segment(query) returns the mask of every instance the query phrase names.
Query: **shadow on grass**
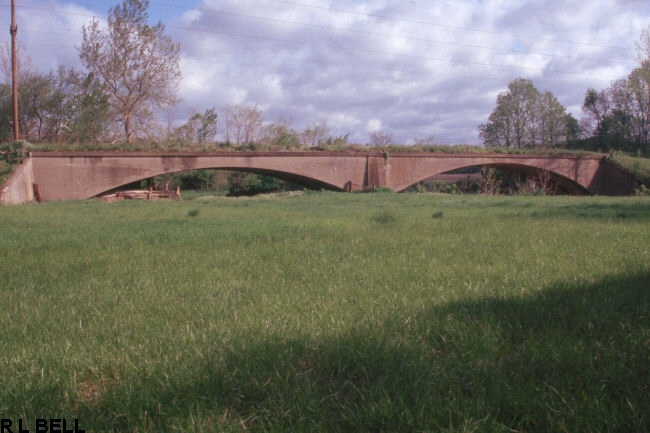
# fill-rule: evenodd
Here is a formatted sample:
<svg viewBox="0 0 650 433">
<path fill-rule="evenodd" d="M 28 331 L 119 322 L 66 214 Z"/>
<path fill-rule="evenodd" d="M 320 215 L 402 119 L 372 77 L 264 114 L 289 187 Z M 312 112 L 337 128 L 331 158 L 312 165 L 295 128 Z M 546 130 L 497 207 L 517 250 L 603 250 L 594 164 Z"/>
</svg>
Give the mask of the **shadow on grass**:
<svg viewBox="0 0 650 433">
<path fill-rule="evenodd" d="M 642 221 L 650 221 L 650 200 L 644 199 L 626 198 L 625 201 L 619 200 L 613 201 L 602 201 L 584 202 L 590 198 L 584 198 L 572 204 L 567 204 L 561 201 L 555 202 L 551 199 L 545 202 L 504 200 L 498 201 L 485 201 L 473 206 L 489 209 L 508 209 L 512 212 L 506 214 L 510 217 L 518 218 L 525 214 L 534 217 L 573 217 L 591 219 Z"/>
<path fill-rule="evenodd" d="M 625 220 L 650 221 L 650 200 L 632 201 L 625 203 L 606 203 L 596 202 L 587 204 L 583 203 L 568 206 L 550 207 L 541 210 L 537 209 L 531 214 L 534 216 L 545 216 L 549 217 L 564 216 L 571 216 L 581 218 L 597 219 L 616 220 Z"/>
<path fill-rule="evenodd" d="M 330 431 L 344 432 L 419 431 L 525 431 L 536 432 L 579 431 L 650 432 L 650 273 L 644 272 L 633 275 L 617 276 L 588 285 L 558 285 L 519 299 L 488 299 L 426 307 L 414 315 L 405 314 L 378 328 L 358 328 L 336 337 L 290 340 L 281 335 L 266 337 L 247 335 L 236 341 L 233 347 L 207 347 L 197 366 L 179 366 L 178 375 L 163 382 L 162 377 L 137 378 L 118 387 L 95 407 L 83 407 L 78 415 L 88 431 L 112 430 L 119 431 L 171 430 L 218 431 Z"/>
</svg>

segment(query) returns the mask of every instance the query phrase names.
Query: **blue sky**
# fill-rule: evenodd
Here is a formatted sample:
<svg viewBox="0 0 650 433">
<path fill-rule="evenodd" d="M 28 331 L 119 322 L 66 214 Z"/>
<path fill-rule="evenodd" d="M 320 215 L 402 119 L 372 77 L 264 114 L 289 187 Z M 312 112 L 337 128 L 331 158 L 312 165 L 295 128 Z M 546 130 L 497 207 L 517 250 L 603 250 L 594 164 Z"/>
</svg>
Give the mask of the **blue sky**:
<svg viewBox="0 0 650 433">
<path fill-rule="evenodd" d="M 171 22 L 181 14 L 196 7 L 201 3 L 199 0 L 193 1 L 182 1 L 167 0 L 163 1 L 156 1 L 150 2 L 150 16 L 154 22 L 159 20 L 165 23 Z M 81 5 L 90 10 L 96 11 L 105 17 L 110 7 L 120 3 L 119 1 L 107 0 L 85 0 L 87 1 L 67 2 L 70 3 L 76 3 Z"/>
<path fill-rule="evenodd" d="M 520 77 L 530 79 L 540 91 L 550 90 L 577 119 L 581 116 L 580 108 L 588 87 L 603 88 L 635 68 L 635 44 L 644 28 L 650 26 L 650 3 L 646 0 L 350 0 L 207 0 L 185 1 L 151 1 L 150 14 L 153 21 L 162 20 L 170 36 L 182 45 L 183 80 L 179 88 L 180 104 L 167 117 L 180 124 L 193 112 L 234 104 L 257 104 L 267 121 L 289 119 L 297 130 L 325 121 L 332 135 L 349 134 L 354 142 L 367 143 L 369 132 L 380 129 L 392 133 L 398 143 L 412 143 L 415 139 L 434 136 L 436 142 L 447 144 L 479 144 L 477 125 L 486 121 L 496 102 L 496 95 L 506 89 L 509 82 Z M 81 27 L 94 17 L 105 18 L 109 7 L 119 2 L 103 0 L 16 0 L 20 43 L 32 59 L 34 68 L 47 73 L 61 64 L 80 67 L 76 47 L 80 43 Z M 0 31 L 0 45 L 9 42 L 9 0 L 0 0 L 0 13 L 8 31 Z"/>
</svg>

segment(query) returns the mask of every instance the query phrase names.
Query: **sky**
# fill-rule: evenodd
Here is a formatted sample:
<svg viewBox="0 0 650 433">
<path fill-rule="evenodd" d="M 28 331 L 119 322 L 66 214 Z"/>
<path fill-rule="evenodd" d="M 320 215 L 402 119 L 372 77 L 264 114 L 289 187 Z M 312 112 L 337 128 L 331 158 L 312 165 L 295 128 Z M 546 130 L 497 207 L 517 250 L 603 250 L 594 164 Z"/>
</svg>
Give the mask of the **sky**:
<svg viewBox="0 0 650 433">
<path fill-rule="evenodd" d="M 172 39 L 181 44 L 181 67 L 183 75 L 178 94 L 181 101 L 168 116 L 175 124 L 182 124 L 194 113 L 233 104 L 255 104 L 268 122 L 288 120 L 297 131 L 325 122 L 332 136 L 348 135 L 351 143 L 368 143 L 370 131 L 389 132 L 396 143 L 407 144 L 432 137 L 437 144 L 479 145 L 478 124 L 485 123 L 496 104 L 496 97 L 516 78 L 530 79 L 540 91 L 549 91 L 579 120 L 586 91 L 590 88 L 602 89 L 631 72 L 638 65 L 636 44 L 643 30 L 650 26 L 650 2 L 644 0 L 202 0 L 150 0 L 151 24 L 161 20 Z M 46 74 L 64 64 L 82 69 L 77 49 L 81 41 L 81 28 L 95 18 L 104 23 L 110 7 L 121 2 L 104 0 L 16 0 L 19 45 L 31 58 L 34 68 Z M 0 45 L 10 42 L 10 0 L 0 0 L 0 26 L 4 23 L 7 31 L 0 31 Z"/>
</svg>

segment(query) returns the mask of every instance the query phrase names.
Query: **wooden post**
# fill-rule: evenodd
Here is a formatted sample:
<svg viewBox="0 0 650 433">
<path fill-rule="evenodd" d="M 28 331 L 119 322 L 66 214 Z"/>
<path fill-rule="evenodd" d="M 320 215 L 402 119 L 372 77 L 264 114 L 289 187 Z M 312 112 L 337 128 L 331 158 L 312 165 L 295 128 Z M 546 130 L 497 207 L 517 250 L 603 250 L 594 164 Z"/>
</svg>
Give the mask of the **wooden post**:
<svg viewBox="0 0 650 433">
<path fill-rule="evenodd" d="M 11 25 L 10 29 L 12 49 L 12 83 L 13 105 L 13 117 L 14 141 L 18 141 L 20 138 L 18 112 L 18 89 L 17 66 L 17 49 L 16 40 L 17 30 L 18 30 L 15 18 L 15 0 L 11 0 Z"/>
</svg>

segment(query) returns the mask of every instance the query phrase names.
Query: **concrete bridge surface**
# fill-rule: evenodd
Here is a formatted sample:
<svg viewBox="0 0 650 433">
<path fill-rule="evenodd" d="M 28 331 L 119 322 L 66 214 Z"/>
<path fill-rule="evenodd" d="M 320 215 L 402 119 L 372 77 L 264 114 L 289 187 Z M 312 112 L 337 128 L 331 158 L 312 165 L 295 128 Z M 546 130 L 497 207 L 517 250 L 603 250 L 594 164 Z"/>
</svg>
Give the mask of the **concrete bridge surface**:
<svg viewBox="0 0 650 433">
<path fill-rule="evenodd" d="M 630 195 L 637 186 L 632 176 L 612 163 L 604 155 L 546 155 L 524 154 L 468 153 L 461 154 L 445 153 L 329 152 L 315 151 L 291 152 L 144 152 L 66 151 L 62 152 L 32 152 L 0 192 L 0 202 L 30 201 L 35 198 L 45 201 L 91 198 L 130 183 L 162 174 L 199 169 L 220 169 L 239 170 L 272 175 L 298 184 L 344 191 L 384 187 L 398 192 L 430 177 L 465 167 L 480 166 L 508 167 L 528 171 L 545 170 L 562 189 L 571 193 L 582 193 L 604 195 Z"/>
</svg>

